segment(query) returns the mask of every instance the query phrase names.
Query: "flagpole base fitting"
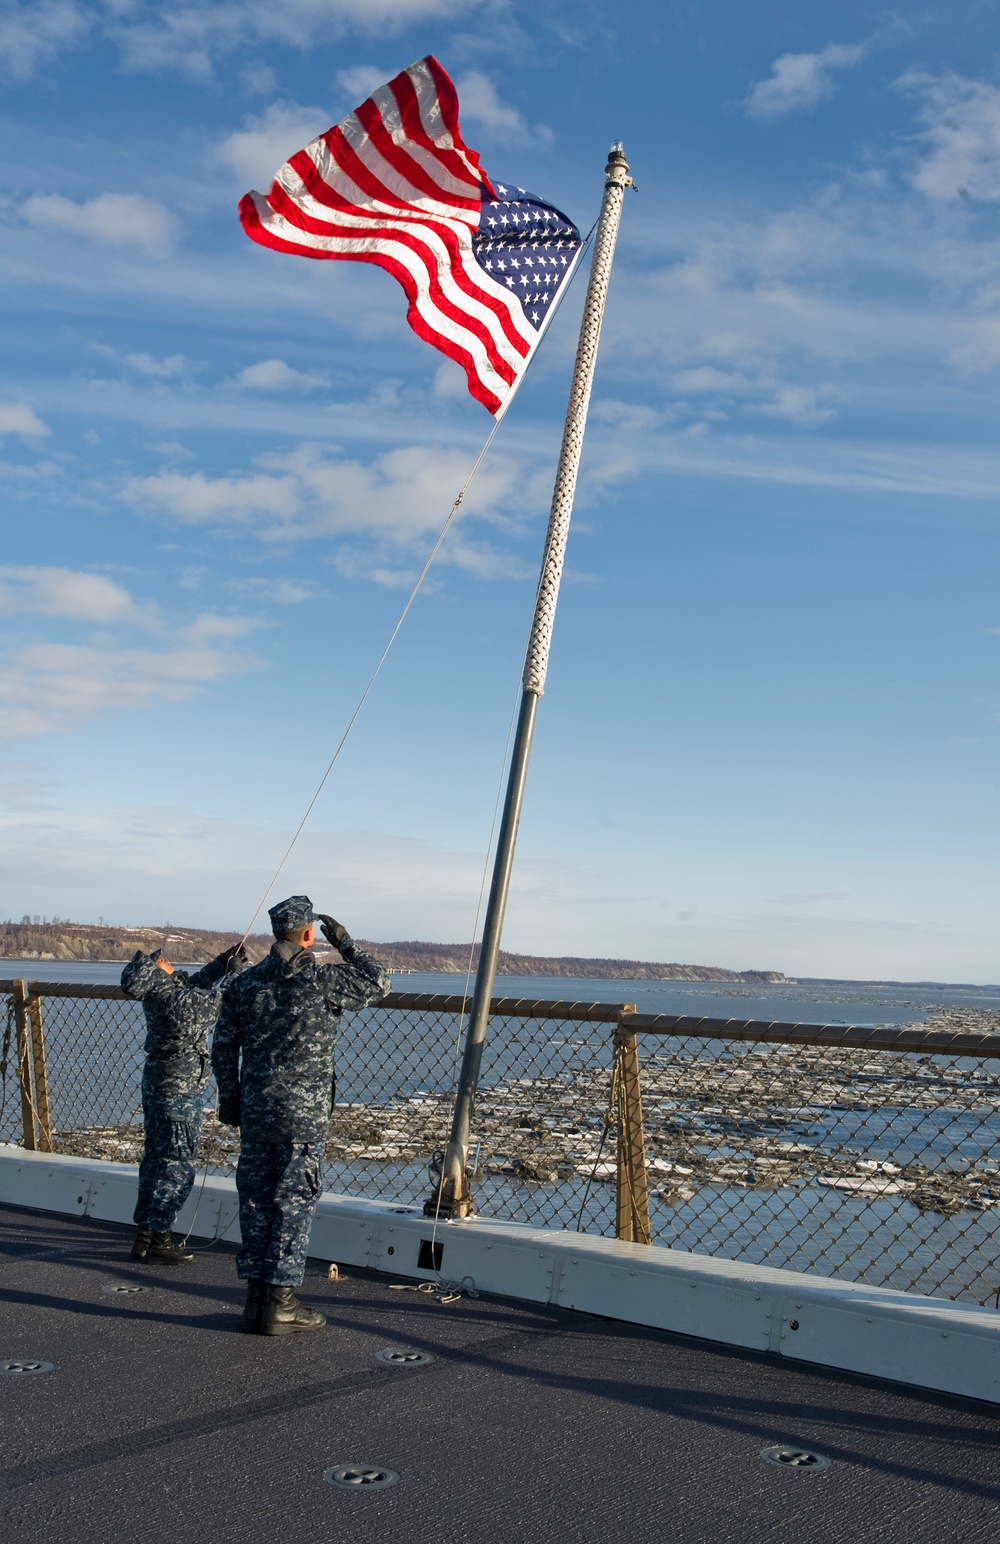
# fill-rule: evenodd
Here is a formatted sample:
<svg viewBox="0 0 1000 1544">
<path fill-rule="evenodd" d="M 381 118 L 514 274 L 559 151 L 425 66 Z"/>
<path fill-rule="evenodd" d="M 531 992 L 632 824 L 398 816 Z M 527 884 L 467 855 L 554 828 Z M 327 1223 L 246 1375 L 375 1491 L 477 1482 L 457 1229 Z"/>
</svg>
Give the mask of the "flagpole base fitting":
<svg viewBox="0 0 1000 1544">
<path fill-rule="evenodd" d="M 445 1220 L 467 1217 L 473 1215 L 474 1209 L 472 1197 L 467 1193 L 458 1196 L 450 1195 L 446 1193 L 435 1193 L 424 1202 L 423 1211 L 425 1216 Z"/>
<path fill-rule="evenodd" d="M 423 1211 L 425 1216 L 449 1220 L 466 1217 L 473 1213 L 473 1203 L 464 1167 L 452 1158 L 452 1153 L 436 1150 L 433 1155 L 430 1166 L 430 1176 L 433 1188 L 430 1196 L 424 1203 Z"/>
</svg>

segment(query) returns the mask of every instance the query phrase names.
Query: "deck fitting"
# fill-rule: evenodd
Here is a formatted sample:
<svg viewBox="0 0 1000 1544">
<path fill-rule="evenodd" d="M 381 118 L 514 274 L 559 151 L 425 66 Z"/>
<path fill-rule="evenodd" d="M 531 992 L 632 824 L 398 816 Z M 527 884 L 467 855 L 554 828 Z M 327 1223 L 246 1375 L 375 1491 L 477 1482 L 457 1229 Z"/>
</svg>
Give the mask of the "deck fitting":
<svg viewBox="0 0 1000 1544">
<path fill-rule="evenodd" d="M 325 1482 L 350 1490 L 360 1490 L 387 1489 L 397 1484 L 401 1477 L 398 1472 L 385 1467 L 366 1464 L 341 1464 L 324 1472 Z"/>
<path fill-rule="evenodd" d="M 21 1376 L 45 1373 L 54 1371 L 54 1364 L 48 1362 L 23 1359 L 9 1359 L 0 1362 L 0 1375 Z"/>
<path fill-rule="evenodd" d="M 377 1353 L 376 1360 L 385 1365 L 396 1367 L 409 1367 L 429 1364 L 435 1360 L 435 1356 L 431 1353 L 411 1348 L 386 1348 Z"/>
<path fill-rule="evenodd" d="M 786 1445 L 777 1445 L 762 1450 L 761 1457 L 766 1461 L 781 1467 L 804 1472 L 817 1472 L 831 1467 L 833 1461 L 827 1456 L 808 1450 Z"/>
<path fill-rule="evenodd" d="M 104 1284 L 101 1290 L 105 1294 L 115 1295 L 140 1293 L 152 1290 L 146 1286 L 138 1284 L 114 1282 Z"/>
</svg>

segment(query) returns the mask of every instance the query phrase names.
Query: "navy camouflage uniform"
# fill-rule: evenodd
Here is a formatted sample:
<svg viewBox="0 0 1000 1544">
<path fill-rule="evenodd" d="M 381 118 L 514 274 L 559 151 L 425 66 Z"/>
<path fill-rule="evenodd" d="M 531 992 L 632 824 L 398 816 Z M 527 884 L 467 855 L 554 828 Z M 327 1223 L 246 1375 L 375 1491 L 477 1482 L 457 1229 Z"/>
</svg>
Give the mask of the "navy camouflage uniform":
<svg viewBox="0 0 1000 1544">
<path fill-rule="evenodd" d="M 160 950 L 148 955 L 138 951 L 122 971 L 121 984 L 127 995 L 142 1002 L 147 1028 L 142 1086 L 145 1145 L 139 1172 L 135 1225 L 153 1232 L 168 1232 L 192 1188 L 209 1071 L 208 1040 L 221 1004 L 221 985 L 227 977 L 232 950 L 226 951 L 193 975 L 179 969 L 169 974 L 157 966 Z"/>
<path fill-rule="evenodd" d="M 345 937 L 337 943 L 345 964 L 318 964 L 311 950 L 279 937 L 266 958 L 234 980 L 226 990 L 212 1047 L 212 1065 L 219 1091 L 220 1118 L 241 1128 L 241 1149 L 237 1172 L 242 1246 L 236 1261 L 240 1279 L 293 1288 L 303 1280 L 312 1216 L 322 1187 L 321 1168 L 335 1096 L 334 1055 L 342 1011 L 360 1008 L 386 995 L 390 977 L 378 960 Z M 295 897 L 270 911 L 276 932 L 292 931 L 314 919 L 308 897 Z"/>
</svg>

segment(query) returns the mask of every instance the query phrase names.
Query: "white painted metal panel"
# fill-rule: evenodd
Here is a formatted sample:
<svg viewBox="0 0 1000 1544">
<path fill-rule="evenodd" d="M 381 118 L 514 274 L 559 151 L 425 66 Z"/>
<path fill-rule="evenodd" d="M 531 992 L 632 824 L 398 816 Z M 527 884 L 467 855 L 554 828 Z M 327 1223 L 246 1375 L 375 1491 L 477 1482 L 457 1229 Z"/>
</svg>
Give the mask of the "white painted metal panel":
<svg viewBox="0 0 1000 1544">
<path fill-rule="evenodd" d="M 848 1371 L 1000 1403 L 1000 1317 L 993 1317 L 987 1327 L 971 1322 L 966 1330 L 960 1317 L 950 1313 L 926 1316 L 878 1313 L 876 1304 L 869 1304 L 871 1312 L 853 1311 L 814 1300 L 787 1303 L 782 1318 L 780 1353 L 786 1357 L 833 1366 Z"/>
<path fill-rule="evenodd" d="M 625 1266 L 581 1252 L 563 1262 L 558 1297 L 559 1306 L 757 1350 L 768 1349 L 774 1300 L 768 1293 L 657 1268 L 657 1264 Z"/>
<path fill-rule="evenodd" d="M 310 1237 L 309 1254 L 322 1260 L 359 1268 L 368 1267 L 371 1263 L 374 1222 L 371 1218 L 359 1217 L 349 1211 L 340 1211 L 330 1206 L 328 1200 L 321 1199 L 316 1212 Z"/>
<path fill-rule="evenodd" d="M 35 1156 L 16 1149 L 5 1149 L 0 1145 L 0 1202 L 32 1207 L 65 1215 L 85 1215 L 94 1175 L 74 1165 L 63 1165 L 57 1160 L 46 1162 L 50 1155 Z"/>
</svg>

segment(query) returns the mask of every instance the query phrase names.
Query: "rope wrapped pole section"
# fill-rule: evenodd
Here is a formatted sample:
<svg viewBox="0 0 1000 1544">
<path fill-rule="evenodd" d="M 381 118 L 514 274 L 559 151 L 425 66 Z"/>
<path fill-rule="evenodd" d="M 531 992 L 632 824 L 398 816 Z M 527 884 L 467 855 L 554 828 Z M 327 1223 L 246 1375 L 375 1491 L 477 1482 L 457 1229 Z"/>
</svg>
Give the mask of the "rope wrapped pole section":
<svg viewBox="0 0 1000 1544">
<path fill-rule="evenodd" d="M 474 1208 L 467 1178 L 470 1132 L 488 1022 L 538 702 L 544 690 L 552 634 L 605 305 L 625 189 L 633 184 L 622 145 L 617 142 L 610 151 L 594 248 L 536 598 L 522 678 L 522 696 L 468 1025 L 449 1142 L 438 1172 L 432 1172 L 432 1191 L 423 1208 L 427 1215 L 447 1219 L 469 1215 Z"/>
</svg>

